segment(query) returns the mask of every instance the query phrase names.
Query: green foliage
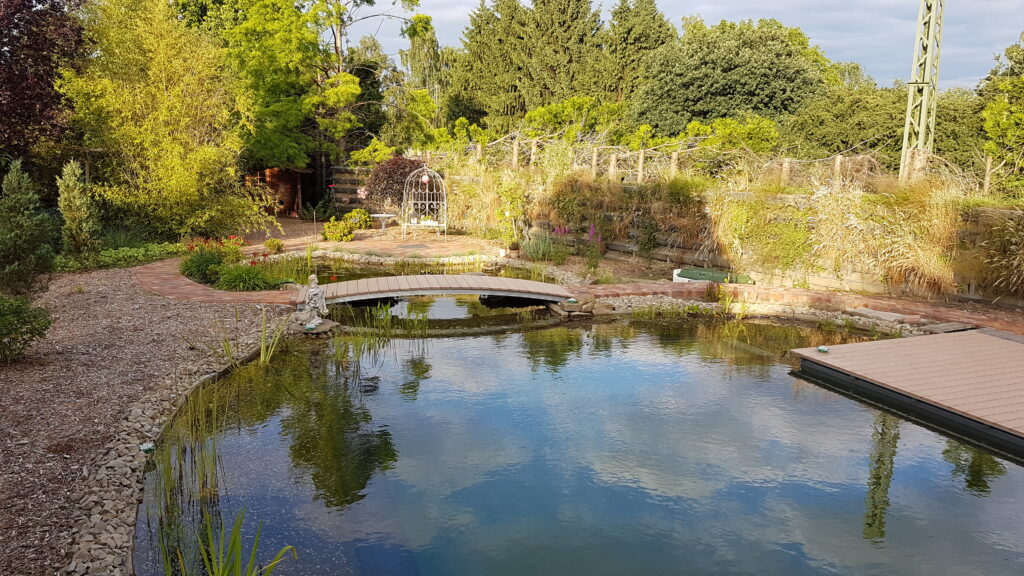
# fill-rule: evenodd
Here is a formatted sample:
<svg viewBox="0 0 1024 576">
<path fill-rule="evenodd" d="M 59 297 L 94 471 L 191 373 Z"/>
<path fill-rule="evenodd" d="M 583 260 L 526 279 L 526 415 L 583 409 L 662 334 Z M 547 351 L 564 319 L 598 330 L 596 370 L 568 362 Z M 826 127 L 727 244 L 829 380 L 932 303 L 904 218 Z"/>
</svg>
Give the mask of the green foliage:
<svg viewBox="0 0 1024 576">
<path fill-rule="evenodd" d="M 610 65 L 611 86 L 609 86 L 613 99 L 618 102 L 629 102 L 642 81 L 641 71 L 644 60 L 653 52 L 676 39 L 676 31 L 670 22 L 658 9 L 654 0 L 620 0 L 612 10 L 607 30 L 607 54 Z"/>
<path fill-rule="evenodd" d="M 697 17 L 685 20 L 683 38 L 657 50 L 646 61 L 642 81 L 633 104 L 633 113 L 639 123 L 650 124 L 663 133 L 681 133 L 692 120 L 706 121 L 747 111 L 774 117 L 796 110 L 803 100 L 824 86 L 823 75 L 827 62 L 799 29 L 786 27 L 775 20 L 725 22 L 709 27 Z"/>
<path fill-rule="evenodd" d="M 295 557 L 298 556 L 293 546 L 284 546 L 269 563 L 264 564 L 256 560 L 260 539 L 262 524 L 257 527 L 251 550 L 247 554 L 242 541 L 242 531 L 245 515 L 244 510 L 239 512 L 233 524 L 229 535 L 225 536 L 225 527 L 222 522 L 216 531 L 213 520 L 208 514 L 204 516 L 204 533 L 199 540 L 199 549 L 205 576 L 271 576 L 275 567 L 290 553 Z M 187 571 L 182 560 L 180 567 L 182 573 L 186 575 Z"/>
<path fill-rule="evenodd" d="M 273 283 L 261 268 L 247 264 L 220 265 L 218 277 L 214 285 L 217 289 L 232 291 L 253 291 L 268 290 L 274 287 Z"/>
<path fill-rule="evenodd" d="M 95 256 L 100 244 L 99 235 L 101 229 L 98 212 L 85 185 L 82 167 L 77 161 L 71 161 L 65 165 L 61 176 L 56 179 L 59 193 L 58 207 L 63 218 L 62 239 L 64 253 L 81 264 L 85 264 Z"/>
<path fill-rule="evenodd" d="M 52 269 L 54 258 L 53 244 L 57 233 L 57 226 L 53 219 L 43 211 L 38 195 L 27 173 L 22 170 L 21 162 L 17 160 L 11 163 L 10 168 L 3 180 L 0 198 L 0 293 L 27 294 L 37 289 L 44 275 Z"/>
<path fill-rule="evenodd" d="M 354 229 L 351 222 L 344 220 L 338 221 L 333 215 L 329 221 L 324 223 L 322 236 L 326 240 L 334 242 L 342 242 L 354 240 Z"/>
<path fill-rule="evenodd" d="M 862 153 L 866 150 L 876 150 L 878 159 L 890 169 L 897 168 L 899 164 L 906 105 L 906 90 L 897 88 L 877 88 L 872 84 L 853 87 L 844 85 L 832 87 L 807 99 L 797 112 L 783 121 L 782 130 L 786 153 L 799 158 L 813 159 L 822 158 L 841 152 Z"/>
<path fill-rule="evenodd" d="M 358 208 L 346 213 L 343 217 L 343 221 L 347 222 L 352 226 L 353 230 L 358 230 L 369 229 L 373 226 L 373 221 L 370 214 L 366 209 Z"/>
<path fill-rule="evenodd" d="M 354 165 L 373 165 L 382 162 L 391 157 L 395 156 L 397 148 L 389 146 L 377 138 L 373 138 L 365 148 L 351 152 L 349 159 L 350 163 Z"/>
<path fill-rule="evenodd" d="M 304 167 L 308 161 L 308 154 L 315 146 L 315 139 L 305 130 L 313 114 L 313 105 L 306 100 L 316 91 L 315 71 L 322 55 L 320 43 L 309 14 L 303 12 L 292 0 L 234 0 L 227 3 L 232 9 L 222 32 L 227 62 L 239 80 L 239 90 L 251 104 L 251 120 L 243 126 L 244 158 L 250 165 L 267 166 Z"/>
<path fill-rule="evenodd" d="M 990 99 L 982 113 L 987 141 L 984 147 L 986 152 L 994 158 L 997 170 L 1002 177 L 1000 184 L 1006 193 L 1024 197 L 1024 143 L 1024 72 L 1020 72 L 1024 67 L 1024 34 L 1021 41 L 1006 50 L 1006 63 L 1000 63 L 990 76 L 986 86 Z"/>
<path fill-rule="evenodd" d="M 741 113 L 737 117 L 719 118 L 711 121 L 709 125 L 694 121 L 687 125 L 686 132 L 689 137 L 704 137 L 699 145 L 720 151 L 741 150 L 747 150 L 757 153 L 765 153 L 771 151 L 777 146 L 779 139 L 778 125 L 770 119 L 750 113 Z"/>
<path fill-rule="evenodd" d="M 402 200 L 406 180 L 411 173 L 425 165 L 422 161 L 399 156 L 395 156 L 380 163 L 375 166 L 366 180 L 365 187 L 370 203 L 382 206 L 399 204 Z"/>
<path fill-rule="evenodd" d="M 224 255 L 218 250 L 206 248 L 200 248 L 186 257 L 182 262 L 180 266 L 180 272 L 187 277 L 197 282 L 205 284 L 213 284 L 217 279 L 221 265 L 225 262 Z"/>
<path fill-rule="evenodd" d="M 283 240 L 275 237 L 271 237 L 264 242 L 264 246 L 267 251 L 271 253 L 279 253 L 283 250 L 284 244 Z"/>
<path fill-rule="evenodd" d="M 566 141 L 572 143 L 577 141 L 579 137 L 594 132 L 616 134 L 626 109 L 624 104 L 601 103 L 596 98 L 587 96 L 574 96 L 567 99 L 533 109 L 525 114 L 523 135 L 528 138 L 547 137 L 558 134 Z"/>
<path fill-rule="evenodd" d="M 579 94 L 595 94 L 604 80 L 599 74 L 598 64 L 600 53 L 599 43 L 601 27 L 600 11 L 595 9 L 591 0 L 533 0 L 525 18 L 525 33 L 529 58 L 525 60 L 524 67 L 530 81 L 518 86 L 524 97 L 528 109 L 567 99 Z"/>
<path fill-rule="evenodd" d="M 0 293 L 0 362 L 9 364 L 19 357 L 33 342 L 44 337 L 51 323 L 50 315 L 45 308 L 31 306 L 27 299 L 19 297 L 7 297 Z"/>
<path fill-rule="evenodd" d="M 186 253 L 185 245 L 179 243 L 152 243 L 133 246 L 128 246 L 117 248 L 103 249 L 89 263 L 83 263 L 66 257 L 62 255 L 57 258 L 55 268 L 60 271 L 71 271 L 82 270 L 88 265 L 93 265 L 97 268 L 105 269 L 110 268 L 128 268 L 155 261 L 182 255 Z"/>
<path fill-rule="evenodd" d="M 511 173 L 506 175 L 499 183 L 496 191 L 500 202 L 497 217 L 500 233 L 500 239 L 505 246 L 514 249 L 518 246 L 522 236 L 522 231 L 525 227 L 525 221 L 527 202 L 527 194 L 522 182 Z"/>
<path fill-rule="evenodd" d="M 87 33 L 96 54 L 78 71 L 67 71 L 60 88 L 76 108 L 75 120 L 88 145 L 105 149 L 107 161 L 98 166 L 98 177 L 106 182 L 93 191 L 115 210 L 165 235 L 222 234 L 263 227 L 271 220 L 266 209 L 274 204 L 272 197 L 264 188 L 247 188 L 240 184 L 238 164 L 243 142 L 237 131 L 250 117 L 248 103 L 235 96 L 234 86 L 224 69 L 222 53 L 204 34 L 185 28 L 164 0 L 105 0 L 87 5 Z"/>
</svg>

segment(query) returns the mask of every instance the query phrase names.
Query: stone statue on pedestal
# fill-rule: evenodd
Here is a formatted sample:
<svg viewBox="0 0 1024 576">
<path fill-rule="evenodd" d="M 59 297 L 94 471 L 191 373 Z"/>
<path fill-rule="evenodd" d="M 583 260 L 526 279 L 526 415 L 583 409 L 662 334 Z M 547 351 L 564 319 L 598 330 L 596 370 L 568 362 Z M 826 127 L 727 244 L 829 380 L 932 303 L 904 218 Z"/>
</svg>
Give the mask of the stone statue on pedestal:
<svg viewBox="0 0 1024 576">
<path fill-rule="evenodd" d="M 311 274 L 308 279 L 308 286 L 306 294 L 306 300 L 303 309 L 293 315 L 293 319 L 296 323 L 301 324 L 304 330 L 309 331 L 315 330 L 322 325 L 324 321 L 320 314 L 326 315 L 328 311 L 324 289 L 319 286 L 316 274 Z"/>
</svg>

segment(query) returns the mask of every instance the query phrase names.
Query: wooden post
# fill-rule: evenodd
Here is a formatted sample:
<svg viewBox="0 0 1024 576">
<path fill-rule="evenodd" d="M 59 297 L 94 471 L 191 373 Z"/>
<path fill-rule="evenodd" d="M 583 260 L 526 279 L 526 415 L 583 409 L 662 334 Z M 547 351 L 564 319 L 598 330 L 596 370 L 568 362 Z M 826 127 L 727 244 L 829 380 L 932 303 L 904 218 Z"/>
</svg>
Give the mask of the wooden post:
<svg viewBox="0 0 1024 576">
<path fill-rule="evenodd" d="M 481 142 L 477 142 L 476 145 L 476 159 L 480 162 L 483 158 L 483 145 Z"/>
<path fill-rule="evenodd" d="M 645 166 L 645 150 L 640 150 L 638 155 L 637 174 L 637 183 L 643 183 L 645 174 L 644 172 Z"/>
<path fill-rule="evenodd" d="M 676 151 L 671 154 L 670 167 L 670 176 L 674 177 L 678 174 L 679 154 L 680 152 Z"/>
<path fill-rule="evenodd" d="M 834 157 L 833 162 L 833 178 L 836 182 L 842 179 L 843 156 L 840 154 Z"/>
<path fill-rule="evenodd" d="M 609 163 L 609 172 L 608 177 L 613 180 L 617 178 L 617 174 L 618 170 L 617 164 L 618 154 L 613 152 L 610 158 Z"/>
<path fill-rule="evenodd" d="M 535 164 L 538 150 L 538 140 L 534 139 L 531 144 L 529 164 L 532 166 Z"/>
<path fill-rule="evenodd" d="M 512 166 L 518 169 L 519 165 L 520 149 L 520 144 L 518 139 L 513 141 L 512 152 Z"/>
<path fill-rule="evenodd" d="M 596 146 L 593 150 L 591 171 L 592 173 L 592 177 L 596 178 L 598 174 L 599 150 Z"/>
<path fill-rule="evenodd" d="M 792 159 L 788 158 L 782 159 L 781 175 L 780 179 L 783 186 L 787 186 L 790 181 L 791 173 Z"/>
<path fill-rule="evenodd" d="M 991 155 L 986 154 L 985 161 L 985 168 L 983 184 L 982 191 L 986 196 L 989 192 L 991 183 L 991 177 L 993 170 L 993 159 Z"/>
</svg>

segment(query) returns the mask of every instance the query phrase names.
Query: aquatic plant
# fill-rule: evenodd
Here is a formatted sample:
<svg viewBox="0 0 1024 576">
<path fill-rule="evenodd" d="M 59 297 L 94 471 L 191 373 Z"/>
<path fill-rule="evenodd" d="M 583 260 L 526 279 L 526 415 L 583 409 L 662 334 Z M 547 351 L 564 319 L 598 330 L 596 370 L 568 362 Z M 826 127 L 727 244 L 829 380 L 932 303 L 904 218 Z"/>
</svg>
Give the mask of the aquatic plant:
<svg viewBox="0 0 1024 576">
<path fill-rule="evenodd" d="M 270 576 L 277 564 L 284 560 L 289 551 L 297 559 L 297 552 L 293 546 L 284 546 L 268 564 L 262 565 L 256 560 L 262 527 L 262 522 L 258 525 L 252 547 L 247 556 L 242 543 L 242 529 L 245 517 L 244 509 L 236 516 L 229 535 L 225 538 L 225 526 L 221 522 L 217 531 L 213 527 L 214 521 L 209 515 L 204 518 L 205 536 L 199 540 L 199 549 L 206 576 Z M 182 561 L 181 568 L 184 574 L 185 567 Z M 248 561 L 244 560 L 248 555 Z"/>
<path fill-rule="evenodd" d="M 262 312 L 260 355 L 259 362 L 264 365 L 269 363 L 280 343 L 288 322 L 288 318 L 283 318 L 272 328 L 268 330 L 268 321 L 265 307 Z"/>
</svg>

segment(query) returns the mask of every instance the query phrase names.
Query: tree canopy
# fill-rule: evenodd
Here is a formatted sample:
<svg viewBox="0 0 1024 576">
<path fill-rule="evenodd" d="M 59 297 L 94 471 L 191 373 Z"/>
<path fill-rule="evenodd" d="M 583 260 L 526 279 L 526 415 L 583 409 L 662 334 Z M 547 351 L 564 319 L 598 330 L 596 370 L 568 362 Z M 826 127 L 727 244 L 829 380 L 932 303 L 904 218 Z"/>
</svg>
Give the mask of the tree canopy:
<svg viewBox="0 0 1024 576">
<path fill-rule="evenodd" d="M 699 18 L 686 19 L 680 41 L 665 45 L 646 60 L 642 82 L 633 103 L 634 114 L 639 122 L 647 123 L 664 132 L 677 133 L 683 131 L 691 120 L 708 120 L 748 112 L 776 117 L 795 111 L 803 101 L 823 89 L 827 61 L 799 29 L 786 27 L 776 20 L 729 22 L 708 26 Z"/>
</svg>

